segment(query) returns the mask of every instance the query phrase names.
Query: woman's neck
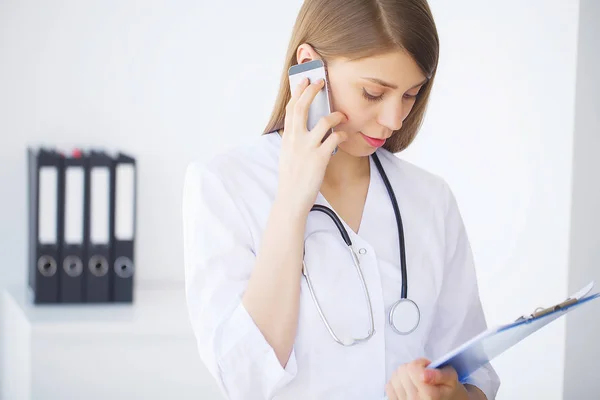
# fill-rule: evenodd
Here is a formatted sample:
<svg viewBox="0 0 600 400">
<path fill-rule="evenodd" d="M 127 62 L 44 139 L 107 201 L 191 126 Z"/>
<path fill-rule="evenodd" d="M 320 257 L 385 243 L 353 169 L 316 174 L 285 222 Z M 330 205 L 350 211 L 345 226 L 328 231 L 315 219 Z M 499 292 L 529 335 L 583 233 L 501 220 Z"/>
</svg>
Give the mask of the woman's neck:
<svg viewBox="0 0 600 400">
<path fill-rule="evenodd" d="M 370 165 L 368 157 L 356 157 L 344 152 L 340 148 L 338 151 L 330 160 L 327 167 L 324 178 L 323 185 L 332 189 L 340 189 L 346 186 L 353 186 L 368 178 L 370 174 Z"/>
</svg>

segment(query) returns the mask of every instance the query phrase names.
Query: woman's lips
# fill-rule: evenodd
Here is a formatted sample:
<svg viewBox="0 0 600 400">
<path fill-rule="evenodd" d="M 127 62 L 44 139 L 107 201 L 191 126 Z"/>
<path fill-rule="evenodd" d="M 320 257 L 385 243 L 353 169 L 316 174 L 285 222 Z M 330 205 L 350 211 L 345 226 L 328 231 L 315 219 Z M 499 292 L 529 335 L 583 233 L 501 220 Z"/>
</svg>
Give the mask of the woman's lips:
<svg viewBox="0 0 600 400">
<path fill-rule="evenodd" d="M 386 141 L 386 139 L 379 139 L 370 137 L 360 132 L 360 133 L 366 142 L 371 146 L 375 148 L 378 148 L 384 145 Z"/>
</svg>

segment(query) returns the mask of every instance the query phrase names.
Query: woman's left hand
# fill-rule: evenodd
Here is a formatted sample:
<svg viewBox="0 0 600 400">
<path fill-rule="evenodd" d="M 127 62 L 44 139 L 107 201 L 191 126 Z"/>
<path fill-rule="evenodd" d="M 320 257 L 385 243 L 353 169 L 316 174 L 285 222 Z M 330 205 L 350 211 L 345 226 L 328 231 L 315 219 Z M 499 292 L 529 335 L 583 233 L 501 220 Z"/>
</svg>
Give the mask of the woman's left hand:
<svg viewBox="0 0 600 400">
<path fill-rule="evenodd" d="M 464 386 L 458 382 L 458 377 L 456 371 L 451 367 L 446 367 L 439 369 L 429 369 L 425 368 L 430 364 L 429 360 L 421 358 L 400 366 L 394 373 L 385 388 L 387 396 L 389 400 L 468 400 L 469 396 Z"/>
</svg>

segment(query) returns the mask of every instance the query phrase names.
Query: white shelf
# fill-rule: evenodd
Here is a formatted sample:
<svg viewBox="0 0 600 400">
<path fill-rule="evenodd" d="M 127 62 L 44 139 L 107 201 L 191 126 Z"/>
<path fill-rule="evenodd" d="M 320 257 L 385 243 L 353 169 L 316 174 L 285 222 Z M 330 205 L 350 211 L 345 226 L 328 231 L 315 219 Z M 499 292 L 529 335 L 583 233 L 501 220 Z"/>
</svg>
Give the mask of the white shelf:
<svg viewBox="0 0 600 400">
<path fill-rule="evenodd" d="M 0 400 L 73 399 L 99 400 L 108 399 L 188 399 L 223 400 L 216 384 L 200 360 L 189 320 L 183 289 L 137 288 L 134 304 L 75 304 L 33 305 L 25 289 L 11 287 L 1 295 L 0 323 L 2 344 L 0 367 Z"/>
<path fill-rule="evenodd" d="M 11 287 L 4 292 L 4 301 L 11 303 L 19 309 L 32 328 L 41 333 L 76 334 L 104 334 L 165 335 L 187 337 L 193 336 L 187 313 L 187 307 L 183 288 L 173 289 L 151 288 L 140 288 L 136 290 L 134 304 L 49 304 L 35 305 L 29 298 L 29 294 L 25 288 Z"/>
</svg>

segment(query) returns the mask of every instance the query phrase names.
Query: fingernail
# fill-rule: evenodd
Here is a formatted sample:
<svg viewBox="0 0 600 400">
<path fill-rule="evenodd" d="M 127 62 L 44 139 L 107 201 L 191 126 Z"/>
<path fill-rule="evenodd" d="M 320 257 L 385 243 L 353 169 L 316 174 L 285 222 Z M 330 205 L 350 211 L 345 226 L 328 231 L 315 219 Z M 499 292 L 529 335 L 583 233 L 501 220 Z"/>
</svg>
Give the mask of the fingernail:
<svg viewBox="0 0 600 400">
<path fill-rule="evenodd" d="M 428 371 L 426 368 L 423 372 L 423 380 L 425 383 L 429 383 L 432 377 L 431 371 Z"/>
</svg>

